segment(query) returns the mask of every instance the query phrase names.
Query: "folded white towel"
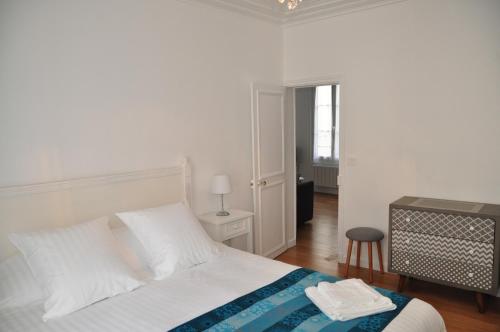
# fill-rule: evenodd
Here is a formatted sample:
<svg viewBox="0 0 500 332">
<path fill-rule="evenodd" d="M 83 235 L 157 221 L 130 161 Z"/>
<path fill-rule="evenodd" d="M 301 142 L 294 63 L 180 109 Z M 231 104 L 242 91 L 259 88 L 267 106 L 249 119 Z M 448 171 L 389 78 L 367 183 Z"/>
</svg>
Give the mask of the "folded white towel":
<svg viewBox="0 0 500 332">
<path fill-rule="evenodd" d="M 345 280 L 334 284 L 326 285 L 329 283 L 321 283 L 316 287 L 310 287 L 305 290 L 307 296 L 321 311 L 331 319 L 343 321 L 379 313 L 396 309 L 396 307 L 389 298 L 383 296 L 377 292 L 360 280 L 344 283 L 350 280 Z M 335 298 L 336 294 L 340 294 L 343 298 Z M 341 282 L 338 288 L 334 285 Z"/>
<path fill-rule="evenodd" d="M 372 288 L 359 279 L 347 279 L 335 283 L 325 282 L 320 282 L 317 287 L 320 293 L 327 298 L 333 307 L 349 307 L 355 305 L 363 305 L 372 304 L 376 301 L 380 300 L 381 295 Z"/>
</svg>

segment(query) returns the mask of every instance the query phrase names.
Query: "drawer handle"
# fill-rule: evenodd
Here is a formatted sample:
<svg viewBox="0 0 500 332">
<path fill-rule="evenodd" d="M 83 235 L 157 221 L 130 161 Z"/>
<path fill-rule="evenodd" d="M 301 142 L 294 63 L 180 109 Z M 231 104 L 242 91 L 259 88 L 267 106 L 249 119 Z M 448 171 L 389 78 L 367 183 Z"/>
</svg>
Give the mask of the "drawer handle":
<svg viewBox="0 0 500 332">
<path fill-rule="evenodd" d="M 474 254 L 474 249 L 471 249 L 469 252 L 469 254 Z"/>
<path fill-rule="evenodd" d="M 405 263 L 407 265 L 409 265 L 410 264 L 409 260 L 406 260 Z"/>
<path fill-rule="evenodd" d="M 412 219 L 408 217 L 404 220 L 407 222 L 410 222 L 411 220 Z"/>
<path fill-rule="evenodd" d="M 474 273 L 468 273 L 468 277 L 471 278 L 474 276 Z"/>
<path fill-rule="evenodd" d="M 408 239 L 406 240 L 405 241 L 406 244 L 410 244 L 410 240 Z"/>
<path fill-rule="evenodd" d="M 473 231 L 474 229 L 473 225 L 472 227 L 471 225 L 469 228 L 470 231 Z"/>
</svg>

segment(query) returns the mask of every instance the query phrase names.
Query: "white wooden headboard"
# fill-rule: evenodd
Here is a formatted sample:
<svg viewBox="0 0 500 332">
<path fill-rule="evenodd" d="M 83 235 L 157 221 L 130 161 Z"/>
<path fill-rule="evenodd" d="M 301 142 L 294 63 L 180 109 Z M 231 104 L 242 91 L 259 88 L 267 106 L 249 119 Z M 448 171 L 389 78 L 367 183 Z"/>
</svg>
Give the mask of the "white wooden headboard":
<svg viewBox="0 0 500 332">
<path fill-rule="evenodd" d="M 166 168 L 105 175 L 35 184 L 4 187 L 0 187 L 0 261 L 13 254 L 17 251 L 8 240 L 8 234 L 15 232 L 29 231 L 48 228 L 64 226 L 105 216 L 110 218 L 112 227 L 117 227 L 123 224 L 113 215 L 117 212 L 158 206 L 164 204 L 182 201 L 191 206 L 191 168 L 187 158 L 182 158 L 181 162 L 175 166 Z"/>
</svg>

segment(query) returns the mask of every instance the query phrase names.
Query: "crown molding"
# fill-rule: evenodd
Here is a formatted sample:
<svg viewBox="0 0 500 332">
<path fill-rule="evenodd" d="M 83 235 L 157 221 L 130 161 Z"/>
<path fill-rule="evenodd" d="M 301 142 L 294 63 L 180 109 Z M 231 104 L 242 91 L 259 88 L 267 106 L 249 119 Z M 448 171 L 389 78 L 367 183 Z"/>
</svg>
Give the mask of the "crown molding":
<svg viewBox="0 0 500 332">
<path fill-rule="evenodd" d="M 214 7 L 234 12 L 248 16 L 264 20 L 265 21 L 279 24 L 283 23 L 283 13 L 277 2 L 266 0 L 181 0 L 183 1 Z"/>
<path fill-rule="evenodd" d="M 304 0 L 294 11 L 288 11 L 284 5 L 280 5 L 276 0 L 181 0 L 185 1 L 223 9 L 271 22 L 285 26 L 289 26 L 308 23 L 332 17 L 392 4 L 408 0 Z"/>
<path fill-rule="evenodd" d="M 356 12 L 393 4 L 408 0 L 305 0 L 293 11 L 285 11 L 283 15 L 285 17 L 282 21 L 284 26 L 289 26 L 308 23 L 341 15 L 344 15 Z"/>
</svg>

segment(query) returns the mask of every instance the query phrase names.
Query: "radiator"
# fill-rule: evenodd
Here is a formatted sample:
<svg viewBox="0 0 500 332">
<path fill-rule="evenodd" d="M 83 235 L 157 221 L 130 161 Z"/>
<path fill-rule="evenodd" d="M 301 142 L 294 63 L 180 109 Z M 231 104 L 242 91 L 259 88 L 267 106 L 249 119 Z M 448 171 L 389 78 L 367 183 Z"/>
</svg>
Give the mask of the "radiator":
<svg viewBox="0 0 500 332">
<path fill-rule="evenodd" d="M 315 165 L 313 167 L 313 179 L 316 187 L 333 188 L 337 188 L 337 183 L 338 167 L 321 166 Z"/>
</svg>

